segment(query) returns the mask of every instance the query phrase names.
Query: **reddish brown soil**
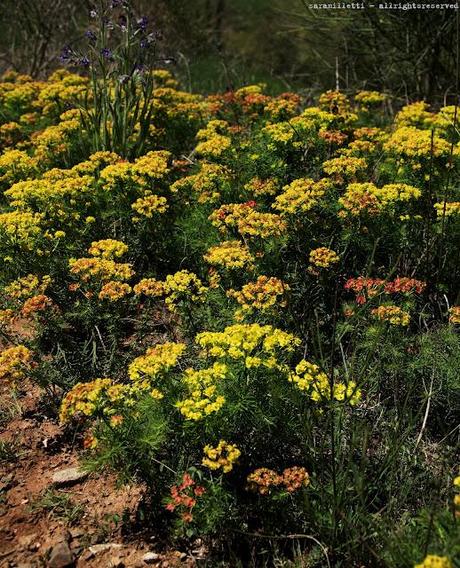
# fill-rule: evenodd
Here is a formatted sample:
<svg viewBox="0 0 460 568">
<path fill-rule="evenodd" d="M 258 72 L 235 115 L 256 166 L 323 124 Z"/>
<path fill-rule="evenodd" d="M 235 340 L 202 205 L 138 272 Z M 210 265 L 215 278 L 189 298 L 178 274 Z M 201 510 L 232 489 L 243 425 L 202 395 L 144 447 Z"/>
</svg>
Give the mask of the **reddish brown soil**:
<svg viewBox="0 0 460 568">
<path fill-rule="evenodd" d="M 20 396 L 13 396 L 10 388 L 3 386 L 0 390 L 0 443 L 13 451 L 6 454 L 4 450 L 0 457 L 0 567 L 36 568 L 49 565 L 49 559 L 54 546 L 60 542 L 66 541 L 75 558 L 74 566 L 78 568 L 115 567 L 146 567 L 143 556 L 150 551 L 159 554 L 150 566 L 195 566 L 194 559 L 179 551 L 164 552 L 154 537 L 141 537 L 136 533 L 123 530 L 134 516 L 143 494 L 142 486 L 119 486 L 114 475 L 92 474 L 82 481 L 64 488 L 54 487 L 51 481 L 54 472 L 78 465 L 78 448 L 70 442 L 55 419 L 43 416 L 39 408 L 41 397 L 38 388 L 29 385 Z M 44 500 L 51 494 L 55 499 L 66 495 L 71 502 L 64 513 L 53 506 L 43 506 Z M 115 544 L 106 550 L 91 552 L 89 546 L 100 543 Z M 79 518 L 71 519 L 76 510 Z"/>
</svg>

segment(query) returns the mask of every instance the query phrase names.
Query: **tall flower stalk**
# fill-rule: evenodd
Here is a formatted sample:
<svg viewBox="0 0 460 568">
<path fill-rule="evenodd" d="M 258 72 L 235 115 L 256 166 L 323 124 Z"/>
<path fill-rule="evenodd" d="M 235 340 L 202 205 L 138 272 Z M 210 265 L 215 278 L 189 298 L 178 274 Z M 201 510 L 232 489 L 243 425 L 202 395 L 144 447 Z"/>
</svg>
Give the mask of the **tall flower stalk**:
<svg viewBox="0 0 460 568">
<path fill-rule="evenodd" d="M 144 152 L 149 133 L 154 107 L 154 83 L 153 70 L 156 60 L 156 47 L 158 34 L 150 28 L 146 17 L 137 18 L 128 0 L 99 0 L 97 7 L 89 12 L 94 24 L 85 33 L 85 47 L 80 51 L 67 46 L 62 53 L 61 60 L 70 64 L 86 68 L 90 79 L 90 86 L 84 98 L 80 103 L 82 125 L 88 136 L 91 151 L 107 150 L 116 152 L 126 158 L 138 157 Z"/>
</svg>

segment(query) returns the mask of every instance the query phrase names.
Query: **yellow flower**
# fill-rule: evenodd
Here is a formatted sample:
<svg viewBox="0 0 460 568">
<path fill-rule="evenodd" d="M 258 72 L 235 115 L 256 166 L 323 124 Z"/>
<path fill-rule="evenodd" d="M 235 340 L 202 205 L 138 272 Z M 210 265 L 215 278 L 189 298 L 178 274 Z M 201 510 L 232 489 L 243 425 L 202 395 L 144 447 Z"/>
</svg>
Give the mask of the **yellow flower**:
<svg viewBox="0 0 460 568">
<path fill-rule="evenodd" d="M 131 380 L 135 381 L 140 380 L 145 378 L 149 379 L 153 379 L 161 374 L 166 372 L 176 365 L 180 357 L 184 352 L 186 348 L 185 344 L 179 343 L 166 342 L 147 349 L 145 355 L 140 356 L 133 360 L 128 369 L 128 374 Z"/>
<path fill-rule="evenodd" d="M 186 270 L 182 270 L 172 275 L 168 275 L 163 285 L 163 290 L 166 297 L 165 301 L 167 306 L 174 312 L 180 302 L 204 302 L 205 300 L 208 289 L 204 286 L 199 278 L 193 273 Z"/>
<path fill-rule="evenodd" d="M 184 417 L 188 420 L 200 420 L 211 414 L 219 411 L 225 403 L 225 398 L 217 392 L 220 381 L 226 378 L 228 371 L 226 365 L 216 362 L 211 368 L 199 370 L 187 369 L 182 378 L 183 383 L 188 392 L 188 398 L 177 402 L 176 406 Z"/>
<path fill-rule="evenodd" d="M 138 199 L 132 204 L 132 208 L 137 214 L 147 218 L 152 218 L 155 213 L 161 214 L 166 212 L 168 208 L 167 202 L 166 198 L 156 195 L 152 194 Z"/>
<path fill-rule="evenodd" d="M 276 197 L 273 207 L 277 210 L 286 215 L 299 215 L 309 211 L 318 204 L 328 189 L 332 187 L 331 182 L 325 179 L 315 182 L 314 180 L 305 178 L 295 180 L 288 185 L 283 187 L 283 192 Z"/>
<path fill-rule="evenodd" d="M 373 183 L 353 183 L 348 185 L 347 189 L 344 195 L 339 198 L 339 203 L 343 209 L 339 214 L 342 216 L 350 215 L 355 216 L 363 212 L 370 214 L 377 214 L 381 212 L 390 210 L 395 204 L 417 199 L 421 196 L 421 192 L 418 188 L 405 184 L 389 184 L 385 185 L 381 188 L 376 187 Z"/>
<path fill-rule="evenodd" d="M 110 378 L 98 378 L 90 382 L 77 384 L 68 392 L 61 402 L 60 415 L 60 422 L 65 423 L 79 415 L 89 417 L 99 413 L 110 417 L 111 426 L 116 426 L 122 423 L 124 418 L 122 413 L 133 406 L 137 397 L 144 392 L 142 389 L 127 385 L 115 383 Z"/>
<path fill-rule="evenodd" d="M 460 324 L 460 306 L 454 306 L 449 309 L 449 322 L 453 324 Z"/>
<path fill-rule="evenodd" d="M 240 450 L 234 445 L 229 443 L 224 440 L 220 440 L 217 446 L 213 447 L 209 445 L 206 445 L 203 450 L 205 456 L 202 460 L 202 465 L 203 465 L 214 471 L 221 469 L 225 473 L 229 473 L 233 468 L 235 463 L 241 454 Z"/>
<path fill-rule="evenodd" d="M 442 202 L 433 204 L 436 211 L 439 218 L 440 217 L 460 216 L 460 202 Z"/>
<path fill-rule="evenodd" d="M 23 345 L 19 345 L 3 350 L 0 354 L 0 380 L 14 382 L 25 377 L 27 371 L 30 367 L 32 356 L 31 351 Z"/>
<path fill-rule="evenodd" d="M 102 300 L 106 299 L 112 302 L 117 301 L 123 298 L 129 294 L 132 290 L 131 286 L 125 283 L 114 281 L 110 281 L 105 284 L 102 287 L 98 297 Z"/>
<path fill-rule="evenodd" d="M 435 555 L 427 555 L 421 564 L 416 564 L 414 568 L 453 568 L 452 564 L 448 558 L 444 556 L 443 557 Z"/>
<path fill-rule="evenodd" d="M 231 173 L 229 169 L 221 165 L 207 162 L 201 162 L 200 169 L 196 174 L 182 178 L 173 183 L 170 188 L 171 192 L 176 193 L 191 189 L 196 194 L 199 203 L 213 202 L 219 199 L 222 191 L 231 182 Z"/>
<path fill-rule="evenodd" d="M 281 307 L 287 306 L 285 296 L 290 289 L 288 285 L 275 277 L 259 276 L 257 281 L 244 285 L 240 291 L 230 290 L 227 291 L 227 296 L 235 299 L 241 307 L 241 316 L 252 313 L 259 310 L 265 312 Z"/>
<path fill-rule="evenodd" d="M 362 158 L 350 156 L 341 156 L 325 161 L 323 164 L 323 169 L 325 173 L 339 177 L 344 176 L 351 177 L 355 177 L 357 174 L 362 173 L 366 170 L 367 166 L 366 160 Z"/>
<path fill-rule="evenodd" d="M 233 240 L 222 242 L 221 244 L 211 247 L 204 256 L 204 260 L 210 265 L 227 269 L 231 269 L 244 268 L 251 269 L 253 268 L 254 258 L 251 254 L 248 247 L 239 241 Z"/>
<path fill-rule="evenodd" d="M 339 401 L 345 401 L 352 405 L 357 404 L 361 398 L 361 393 L 354 381 L 350 381 L 346 384 L 335 380 L 331 390 L 331 384 L 327 375 L 315 364 L 303 359 L 296 367 L 294 372 L 290 372 L 288 376 L 288 381 L 294 383 L 299 390 L 307 392 L 310 397 L 313 401 L 318 402 L 331 399 Z"/>
<path fill-rule="evenodd" d="M 100 257 L 104 259 L 110 259 L 119 258 L 124 255 L 128 252 L 128 246 L 122 242 L 112 239 L 106 239 L 104 240 L 96 241 L 92 242 L 91 246 L 88 250 L 88 253 L 92 256 L 96 257 Z"/>
<path fill-rule="evenodd" d="M 387 98 L 386 94 L 375 91 L 368 91 L 362 90 L 357 93 L 354 98 L 356 102 L 363 106 L 365 108 L 382 104 Z"/>
<path fill-rule="evenodd" d="M 38 213 L 15 211 L 0 213 L 0 231 L 11 244 L 16 244 L 28 250 L 33 250 L 42 233 L 41 227 L 42 215 Z"/>
<path fill-rule="evenodd" d="M 115 261 L 97 257 L 90 258 L 69 259 L 70 273 L 76 275 L 84 282 L 88 282 L 92 279 L 103 281 L 116 280 L 121 281 L 130 279 L 134 274 L 130 264 L 116 263 Z"/>
<path fill-rule="evenodd" d="M 336 252 L 326 247 L 320 247 L 310 251 L 309 258 L 310 263 L 316 268 L 327 268 L 336 263 L 340 261 L 340 257 L 338 256 Z"/>
<path fill-rule="evenodd" d="M 134 286 L 133 290 L 136 295 L 144 295 L 148 297 L 160 297 L 165 294 L 165 290 L 164 283 L 153 278 L 143 278 L 139 283 Z"/>
<path fill-rule="evenodd" d="M 254 205 L 250 202 L 241 204 L 230 204 L 222 206 L 211 214 L 209 218 L 214 226 L 216 226 L 222 232 L 228 232 L 229 229 L 236 228 L 241 236 L 246 237 L 257 237 L 266 238 L 272 236 L 279 236 L 285 232 L 286 228 L 286 224 L 279 215 L 259 212 L 254 209 Z"/>
<path fill-rule="evenodd" d="M 393 132 L 383 147 L 388 152 L 414 159 L 423 158 L 429 158 L 432 152 L 434 157 L 448 157 L 450 153 L 450 145 L 448 141 L 436 135 L 432 137 L 430 130 L 421 130 L 411 126 L 401 126 Z"/>
<path fill-rule="evenodd" d="M 204 354 L 216 358 L 240 360 L 249 368 L 254 366 L 270 368 L 282 368 L 278 358 L 290 353 L 299 346 L 300 340 L 293 335 L 268 325 L 252 324 L 236 324 L 225 328 L 223 332 L 204 332 L 197 334 L 196 343 L 203 348 Z"/>
<path fill-rule="evenodd" d="M 20 299 L 27 299 L 39 294 L 43 294 L 48 288 L 51 282 L 51 277 L 47 275 L 40 277 L 33 274 L 30 274 L 26 276 L 18 279 L 5 286 L 4 293 L 11 298 Z"/>
<path fill-rule="evenodd" d="M 408 326 L 410 319 L 410 315 L 401 308 L 397 306 L 391 305 L 383 305 L 372 310 L 372 315 L 381 321 L 384 321 L 396 326 Z"/>
</svg>

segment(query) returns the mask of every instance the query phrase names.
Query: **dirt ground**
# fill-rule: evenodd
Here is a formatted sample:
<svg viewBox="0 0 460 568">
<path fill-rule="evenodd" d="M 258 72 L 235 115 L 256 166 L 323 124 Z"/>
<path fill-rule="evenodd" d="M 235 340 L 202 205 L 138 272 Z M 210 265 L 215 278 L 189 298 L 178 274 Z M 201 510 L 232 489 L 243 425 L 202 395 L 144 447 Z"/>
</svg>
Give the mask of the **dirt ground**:
<svg viewBox="0 0 460 568">
<path fill-rule="evenodd" d="M 78 466 L 78 445 L 69 440 L 55 419 L 43 415 L 40 411 L 41 394 L 36 386 L 27 385 L 19 395 L 11 395 L 11 388 L 2 385 L 0 392 L 0 567 L 35 568 L 47 566 L 54 568 L 73 566 L 78 568 L 168 566 L 196 566 L 196 561 L 192 553 L 176 550 L 163 551 L 155 537 L 123 530 L 134 517 L 143 493 L 142 486 L 118 486 L 114 475 L 91 474 L 74 482 L 62 485 L 53 483 L 53 475 L 63 470 Z"/>
</svg>

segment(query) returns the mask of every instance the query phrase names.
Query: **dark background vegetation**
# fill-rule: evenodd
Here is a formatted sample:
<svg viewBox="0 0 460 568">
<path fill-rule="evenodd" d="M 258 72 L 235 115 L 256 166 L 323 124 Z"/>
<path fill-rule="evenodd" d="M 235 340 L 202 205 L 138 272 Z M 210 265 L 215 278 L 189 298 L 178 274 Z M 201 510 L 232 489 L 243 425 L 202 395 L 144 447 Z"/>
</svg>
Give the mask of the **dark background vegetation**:
<svg viewBox="0 0 460 568">
<path fill-rule="evenodd" d="M 137 12 L 154 20 L 163 37 L 162 44 L 163 55 L 170 57 L 186 89 L 208 92 L 235 88 L 248 83 L 265 82 L 272 93 L 292 89 L 313 93 L 338 86 L 344 91 L 364 88 L 390 91 L 402 99 L 424 99 L 441 104 L 452 103 L 457 81 L 458 16 L 455 11 L 342 10 L 314 11 L 309 0 L 132 0 Z M 64 44 L 78 42 L 86 28 L 91 2 L 87 0 L 0 0 L 0 70 L 10 68 L 41 77 L 60 64 L 59 54 Z"/>
</svg>

